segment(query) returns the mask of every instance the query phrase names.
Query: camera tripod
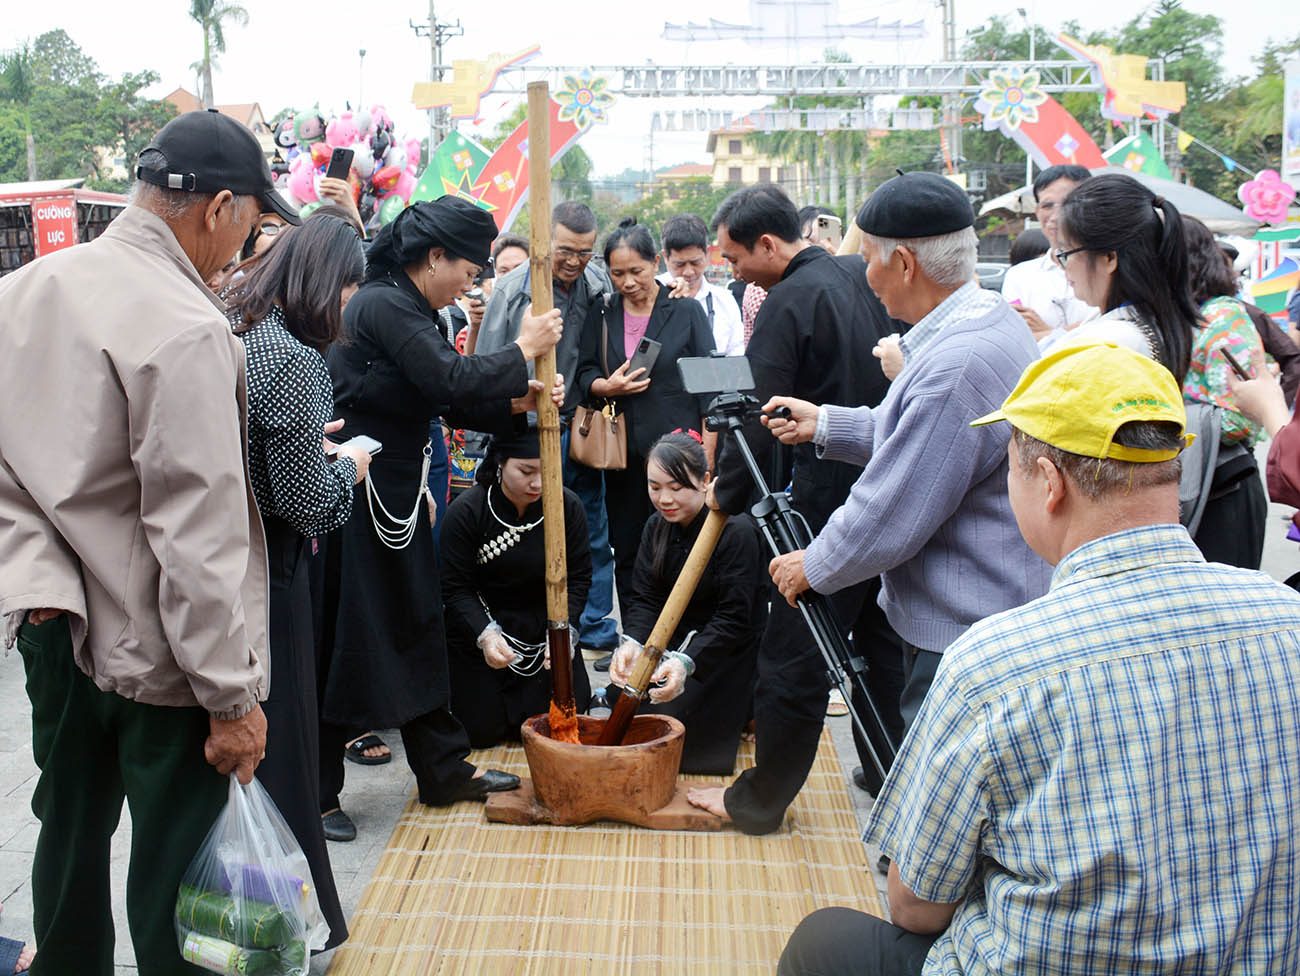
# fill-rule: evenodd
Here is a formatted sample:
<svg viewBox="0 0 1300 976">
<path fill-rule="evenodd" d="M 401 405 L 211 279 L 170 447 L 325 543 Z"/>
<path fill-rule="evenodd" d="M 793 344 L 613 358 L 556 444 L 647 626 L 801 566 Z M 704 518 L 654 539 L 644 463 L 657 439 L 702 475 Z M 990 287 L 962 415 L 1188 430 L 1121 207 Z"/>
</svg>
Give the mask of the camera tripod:
<svg viewBox="0 0 1300 976">
<path fill-rule="evenodd" d="M 841 691 L 855 726 L 883 782 L 897 749 L 870 695 L 866 684 L 867 662 L 850 648 L 826 598 L 811 589 L 796 598 L 796 603 L 824 660 L 830 680 Z M 757 523 L 771 553 L 775 557 L 806 548 L 811 541 L 809 530 L 801 515 L 793 509 L 787 494 L 771 492 L 742 431 L 746 423 L 761 415 L 758 400 L 743 393 L 726 392 L 716 397 L 707 408 L 705 422 L 709 430 L 730 433 L 761 498 L 749 511 Z M 858 700 L 866 702 L 868 713 L 864 719 L 855 703 L 854 689 L 859 693 Z"/>
</svg>

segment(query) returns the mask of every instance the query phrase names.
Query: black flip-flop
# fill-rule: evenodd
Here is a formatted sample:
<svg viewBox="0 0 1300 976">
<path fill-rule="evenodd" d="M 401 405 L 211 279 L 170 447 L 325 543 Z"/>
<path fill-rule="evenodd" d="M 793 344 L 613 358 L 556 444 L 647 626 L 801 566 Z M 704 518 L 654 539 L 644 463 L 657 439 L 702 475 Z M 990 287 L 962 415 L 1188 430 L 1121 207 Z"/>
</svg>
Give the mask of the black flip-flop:
<svg viewBox="0 0 1300 976">
<path fill-rule="evenodd" d="M 26 944 L 22 941 L 0 937 L 0 976 L 7 976 L 14 973 L 19 958 Z M 19 976 L 23 973 L 27 974 L 28 970 L 22 970 Z"/>
<path fill-rule="evenodd" d="M 355 740 L 346 746 L 345 751 L 346 758 L 356 763 L 364 765 L 380 765 L 389 763 L 392 759 L 391 751 L 381 756 L 365 756 L 365 750 L 379 747 L 388 748 L 385 742 L 377 735 L 370 733 Z"/>
</svg>

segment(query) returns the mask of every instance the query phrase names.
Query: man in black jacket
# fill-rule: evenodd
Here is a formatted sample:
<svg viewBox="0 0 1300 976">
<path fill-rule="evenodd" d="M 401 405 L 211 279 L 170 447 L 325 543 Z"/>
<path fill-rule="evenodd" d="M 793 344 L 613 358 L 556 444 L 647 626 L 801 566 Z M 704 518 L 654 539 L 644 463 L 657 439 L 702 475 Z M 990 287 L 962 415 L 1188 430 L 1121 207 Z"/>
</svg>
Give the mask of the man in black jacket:
<svg viewBox="0 0 1300 976">
<path fill-rule="evenodd" d="M 712 220 L 722 252 L 744 279 L 768 290 L 747 349 L 759 403 L 777 394 L 848 406 L 874 406 L 884 399 L 889 384 L 871 350 L 882 337 L 907 327 L 892 320 L 866 282 L 865 264 L 859 256 L 835 256 L 801 238 L 797 208 L 777 187 L 762 184 L 737 191 L 724 201 Z M 772 590 L 771 614 L 759 648 L 754 707 L 757 765 L 743 773 L 730 787 L 692 791 L 691 802 L 731 820 L 744 832 L 758 834 L 774 831 L 811 770 L 825 714 L 829 684 L 825 664 L 799 612 Z M 851 629 L 859 652 L 869 660 L 872 697 L 897 742 L 903 728 L 897 708 L 902 687 L 901 646 L 876 602 L 880 584 L 878 578 L 841 591 L 829 598 L 846 633 Z M 835 509 L 844 502 L 861 469 L 848 464 L 818 460 L 811 444 L 794 448 L 791 499 L 815 536 Z M 754 488 L 733 442 L 720 445 L 715 492 L 717 506 L 733 515 L 747 510 Z M 751 426 L 743 432 L 761 470 L 766 470 L 777 441 L 761 427 Z"/>
</svg>

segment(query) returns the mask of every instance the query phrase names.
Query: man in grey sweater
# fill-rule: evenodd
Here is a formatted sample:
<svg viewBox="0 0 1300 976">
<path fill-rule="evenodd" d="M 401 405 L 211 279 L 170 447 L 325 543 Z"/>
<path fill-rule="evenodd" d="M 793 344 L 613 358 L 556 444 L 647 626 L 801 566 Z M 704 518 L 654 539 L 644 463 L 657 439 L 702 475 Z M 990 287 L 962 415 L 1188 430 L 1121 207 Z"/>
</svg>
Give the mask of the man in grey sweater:
<svg viewBox="0 0 1300 976">
<path fill-rule="evenodd" d="M 883 402 L 874 408 L 821 406 L 782 396 L 770 398 L 763 410 L 789 406 L 793 418 L 764 420 L 773 435 L 788 444 L 812 441 L 824 457 L 866 466 L 848 496 L 807 549 L 779 557 L 770 564 L 773 580 L 790 603 L 807 588 L 826 595 L 878 574 L 884 579 L 879 603 L 905 644 L 902 714 L 909 727 L 929 686 L 943 651 L 977 620 L 1035 599 L 1047 591 L 1051 568 L 1027 546 L 1019 532 L 1007 495 L 1007 430 L 969 427 L 969 421 L 997 409 L 1039 351 L 1025 322 L 997 293 L 982 291 L 972 282 L 977 246 L 970 203 L 958 186 L 934 174 L 914 173 L 892 179 L 878 188 L 858 215 L 869 283 L 892 317 L 915 324 L 902 339 L 904 365 Z M 723 815 L 721 789 L 692 791 L 692 802 Z"/>
</svg>

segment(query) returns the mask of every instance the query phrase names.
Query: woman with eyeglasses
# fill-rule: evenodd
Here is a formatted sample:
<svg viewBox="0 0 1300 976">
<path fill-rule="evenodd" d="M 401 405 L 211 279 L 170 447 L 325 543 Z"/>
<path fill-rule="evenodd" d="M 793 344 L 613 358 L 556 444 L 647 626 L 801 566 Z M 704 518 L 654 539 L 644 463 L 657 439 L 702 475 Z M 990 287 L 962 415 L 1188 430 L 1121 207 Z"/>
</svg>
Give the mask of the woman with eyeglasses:
<svg viewBox="0 0 1300 976">
<path fill-rule="evenodd" d="M 649 229 L 630 218 L 623 220 L 604 242 L 603 254 L 616 294 L 608 306 L 598 302 L 585 320 L 580 341 L 579 361 L 574 383 L 576 395 L 593 404 L 611 403 L 625 423 L 628 462 L 623 470 L 605 470 L 605 500 L 615 561 L 615 583 L 621 606 L 627 606 L 632 594 L 634 568 L 643 528 L 652 511 L 644 482 L 646 459 L 656 439 L 674 429 L 703 429 L 701 399 L 685 393 L 677 367 L 678 358 L 708 356 L 714 349 L 714 338 L 703 308 L 694 298 L 669 298 L 669 289 L 656 280 L 658 253 Z M 651 368 L 629 368 L 644 339 L 656 352 Z"/>
<path fill-rule="evenodd" d="M 333 415 L 332 385 L 323 355 L 342 330 L 343 310 L 364 277 L 365 261 L 358 235 L 350 224 L 335 217 L 314 215 L 297 228 L 285 226 L 277 245 L 226 296 L 236 331 L 244 343 L 247 359 L 250 478 L 266 533 L 270 579 L 270 668 L 275 676 L 264 708 L 268 724 L 266 754 L 257 772 L 308 859 L 330 933 L 326 949 L 342 943 L 348 932 L 335 888 L 317 804 L 319 761 L 316 661 L 309 579 L 309 538 L 329 532 L 347 521 L 353 505 L 353 486 L 364 477 L 371 461 L 367 451 L 342 445 L 331 462 L 323 451 L 322 435 Z"/>
<path fill-rule="evenodd" d="M 1065 199 L 1058 222 L 1058 248 L 1053 252 L 1078 300 L 1101 309 L 1104 314 L 1070 331 L 1064 343 L 1111 342 L 1131 348 L 1164 364 L 1181 384 L 1187 373 L 1193 336 L 1200 317 L 1189 290 L 1188 263 L 1181 216 L 1175 206 L 1126 174 L 1106 174 L 1080 183 Z"/>
</svg>

